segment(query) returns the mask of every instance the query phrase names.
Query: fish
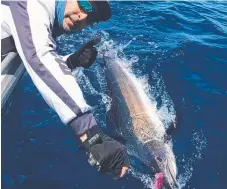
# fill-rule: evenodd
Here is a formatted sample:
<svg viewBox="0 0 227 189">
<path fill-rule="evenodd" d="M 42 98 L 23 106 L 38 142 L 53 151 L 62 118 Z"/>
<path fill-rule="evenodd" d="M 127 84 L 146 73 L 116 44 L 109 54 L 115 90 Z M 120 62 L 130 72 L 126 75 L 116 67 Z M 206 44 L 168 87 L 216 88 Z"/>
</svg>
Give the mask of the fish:
<svg viewBox="0 0 227 189">
<path fill-rule="evenodd" d="M 171 145 L 165 141 L 166 130 L 157 112 L 156 104 L 146 94 L 142 86 L 120 59 L 103 56 L 105 75 L 107 83 L 108 93 L 111 98 L 111 107 L 108 113 L 109 121 L 115 125 L 117 133 L 121 135 L 126 141 L 127 151 L 140 160 L 145 166 L 149 168 L 149 174 L 152 175 L 154 179 L 152 188 L 159 189 L 165 188 L 166 189 L 172 189 L 179 188 L 176 177 L 177 177 L 177 169 L 175 157 Z"/>
</svg>

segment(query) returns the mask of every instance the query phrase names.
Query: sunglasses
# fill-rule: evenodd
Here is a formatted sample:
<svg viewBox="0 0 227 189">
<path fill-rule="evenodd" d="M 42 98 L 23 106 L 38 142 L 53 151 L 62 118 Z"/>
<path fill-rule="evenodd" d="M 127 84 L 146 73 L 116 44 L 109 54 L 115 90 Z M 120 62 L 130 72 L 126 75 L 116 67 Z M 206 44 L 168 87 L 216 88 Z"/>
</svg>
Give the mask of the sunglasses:
<svg viewBox="0 0 227 189">
<path fill-rule="evenodd" d="M 93 8 L 91 4 L 88 0 L 78 0 L 78 2 L 80 9 L 81 9 L 86 13 L 90 12 L 94 9 Z"/>
<path fill-rule="evenodd" d="M 99 22 L 98 17 L 98 15 L 93 8 L 93 7 L 89 0 L 78 0 L 78 4 L 81 10 L 83 10 L 83 12 L 85 12 L 88 16 L 88 23 L 91 25 L 95 25 Z"/>
</svg>

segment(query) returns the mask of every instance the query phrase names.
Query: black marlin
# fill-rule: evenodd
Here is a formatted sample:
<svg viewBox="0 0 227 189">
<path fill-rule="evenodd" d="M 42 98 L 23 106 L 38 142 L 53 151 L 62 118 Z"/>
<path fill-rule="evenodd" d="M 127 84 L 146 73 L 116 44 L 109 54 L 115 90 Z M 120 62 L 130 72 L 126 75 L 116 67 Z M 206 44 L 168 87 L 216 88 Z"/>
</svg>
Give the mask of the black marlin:
<svg viewBox="0 0 227 189">
<path fill-rule="evenodd" d="M 133 147 L 134 155 L 142 161 L 149 169 L 151 175 L 155 176 L 154 184 L 154 188 L 160 189 L 163 188 L 169 189 L 178 188 L 177 181 L 176 182 L 177 169 L 174 155 L 171 147 L 165 141 L 165 128 L 158 115 L 156 107 L 146 95 L 138 81 L 135 78 L 122 64 L 120 60 L 112 59 L 104 56 L 105 67 L 105 71 L 108 87 L 112 101 L 110 113 L 112 121 L 117 125 L 117 130 L 126 140 L 126 144 L 129 149 Z"/>
</svg>

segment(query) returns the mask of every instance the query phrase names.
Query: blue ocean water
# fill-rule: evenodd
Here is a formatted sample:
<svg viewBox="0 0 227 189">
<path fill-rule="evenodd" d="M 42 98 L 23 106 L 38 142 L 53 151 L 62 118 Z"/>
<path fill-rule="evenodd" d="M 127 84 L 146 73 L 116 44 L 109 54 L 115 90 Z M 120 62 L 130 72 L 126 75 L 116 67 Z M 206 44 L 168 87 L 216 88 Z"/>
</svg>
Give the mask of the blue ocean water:
<svg viewBox="0 0 227 189">
<path fill-rule="evenodd" d="M 177 129 L 173 132 L 172 141 L 178 169 L 178 179 L 182 188 L 199 189 L 224 189 L 227 185 L 226 175 L 227 163 L 227 79 L 227 2 L 216 1 L 202 2 L 168 2 L 111 2 L 113 13 L 111 20 L 73 35 L 60 37 L 58 41 L 59 47 L 57 51 L 61 54 L 67 54 L 74 51 L 83 43 L 93 38 L 102 36 L 103 42 L 98 46 L 100 54 L 95 64 L 88 70 L 78 70 L 75 74 L 89 104 L 94 107 L 94 113 L 100 125 L 106 130 L 106 114 L 110 104 L 110 99 L 107 94 L 105 80 L 102 67 L 102 54 L 105 50 L 112 56 L 121 60 L 127 64 L 129 68 L 143 85 L 148 97 L 155 100 L 159 114 L 167 128 L 177 116 Z M 151 188 L 149 176 L 132 169 L 124 179 L 115 181 L 107 176 L 100 175 L 91 167 L 87 164 L 85 155 L 77 150 L 78 143 L 71 130 L 63 125 L 55 113 L 48 107 L 31 81 L 30 77 L 26 73 L 18 85 L 11 101 L 11 105 L 3 116 L 2 125 L 2 188 L 7 189 L 44 189 L 48 188 L 63 189 L 90 189 L 97 188 L 102 189 L 131 188 L 136 189 Z"/>
</svg>

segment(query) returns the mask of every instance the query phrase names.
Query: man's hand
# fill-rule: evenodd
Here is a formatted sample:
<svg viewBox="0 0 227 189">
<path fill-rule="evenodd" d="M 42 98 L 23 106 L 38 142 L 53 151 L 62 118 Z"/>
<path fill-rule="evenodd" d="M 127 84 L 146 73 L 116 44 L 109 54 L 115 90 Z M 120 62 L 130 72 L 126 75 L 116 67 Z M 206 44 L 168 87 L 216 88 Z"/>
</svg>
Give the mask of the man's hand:
<svg viewBox="0 0 227 189">
<path fill-rule="evenodd" d="M 126 149 L 123 145 L 111 138 L 100 132 L 99 132 L 90 137 L 85 134 L 80 137 L 80 139 L 85 142 L 83 142 L 84 147 L 87 152 L 89 156 L 88 162 L 93 166 L 96 166 L 98 170 L 102 173 L 110 174 L 112 175 L 114 179 L 121 178 L 125 175 L 128 169 L 129 165 Z"/>
<path fill-rule="evenodd" d="M 94 46 L 100 42 L 102 40 L 99 38 L 92 40 L 82 46 L 78 51 L 68 57 L 67 62 L 66 62 L 68 66 L 71 70 L 75 69 L 77 67 L 89 68 L 93 63 L 95 60 L 98 53 L 96 48 Z"/>
</svg>

